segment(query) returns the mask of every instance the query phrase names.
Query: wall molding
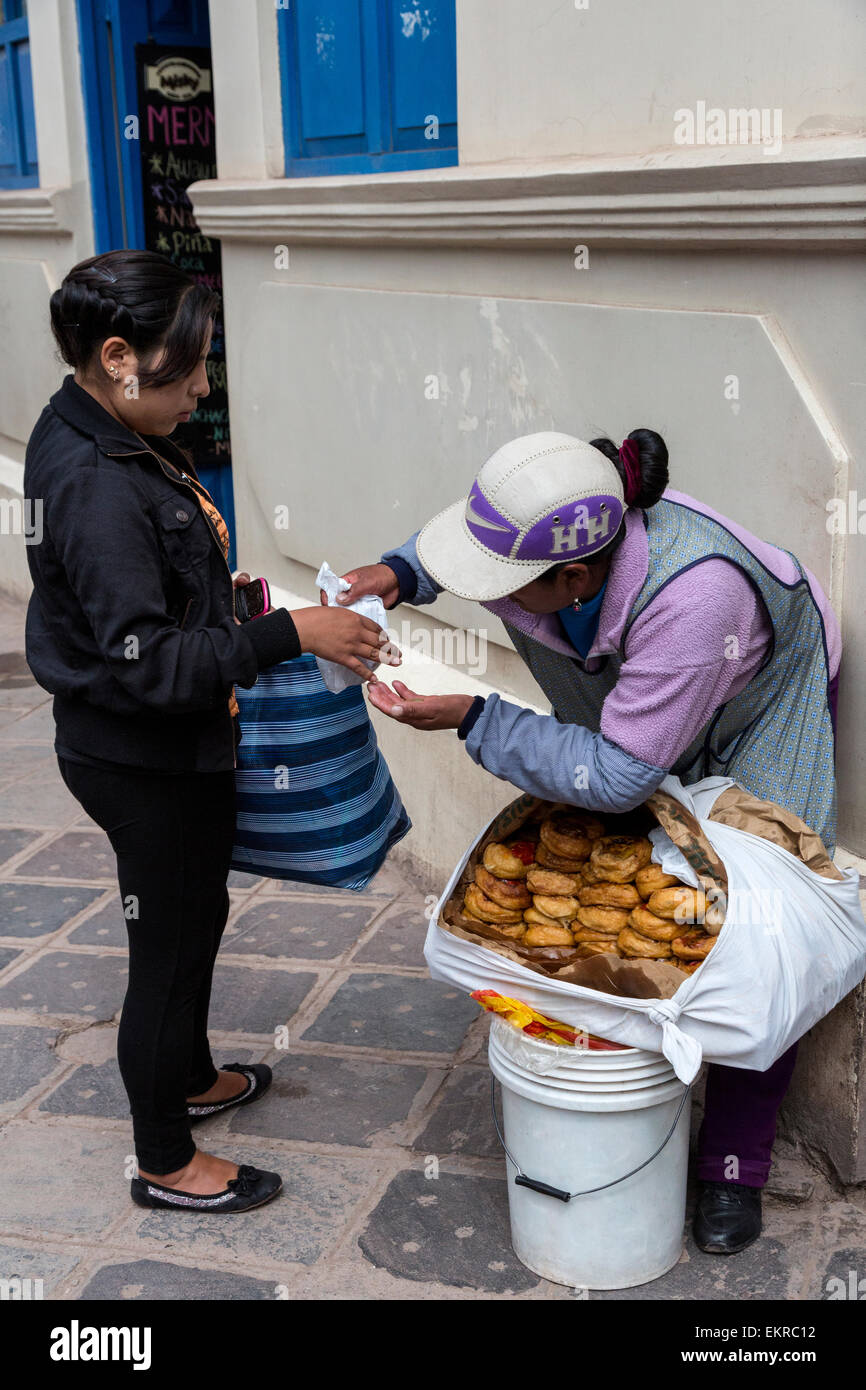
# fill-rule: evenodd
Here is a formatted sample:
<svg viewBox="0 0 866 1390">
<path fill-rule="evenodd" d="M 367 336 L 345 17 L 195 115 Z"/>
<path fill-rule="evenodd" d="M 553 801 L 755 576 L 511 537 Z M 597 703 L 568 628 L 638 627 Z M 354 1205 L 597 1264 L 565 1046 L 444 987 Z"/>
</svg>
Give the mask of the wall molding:
<svg viewBox="0 0 866 1390">
<path fill-rule="evenodd" d="M 38 188 L 0 189 L 0 233 L 32 234 L 73 235 L 72 217 L 68 202 L 72 190 L 67 188 Z"/>
<path fill-rule="evenodd" d="M 789 143 L 780 157 L 766 157 L 758 147 L 664 151 L 639 157 L 465 166 L 420 172 L 289 179 L 200 181 L 189 188 L 197 220 L 204 233 L 226 240 L 341 244 L 563 248 L 584 240 L 595 246 L 784 248 L 859 249 L 866 245 L 866 139 L 830 137 Z"/>
</svg>

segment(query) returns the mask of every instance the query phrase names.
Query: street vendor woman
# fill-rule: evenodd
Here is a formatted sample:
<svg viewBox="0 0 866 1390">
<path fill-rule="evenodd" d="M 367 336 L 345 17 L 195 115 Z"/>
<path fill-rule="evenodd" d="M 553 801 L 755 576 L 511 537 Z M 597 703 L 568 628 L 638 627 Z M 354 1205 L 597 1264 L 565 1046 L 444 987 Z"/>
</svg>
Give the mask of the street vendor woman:
<svg viewBox="0 0 866 1390">
<path fill-rule="evenodd" d="M 729 776 L 754 794 L 793 811 L 820 835 L 831 855 L 835 847 L 834 712 L 842 641 L 835 616 L 815 577 L 789 552 L 765 542 L 701 502 L 668 488 L 668 450 L 656 431 L 636 428 L 618 448 L 610 439 L 583 440 L 550 431 L 507 442 L 486 462 L 469 492 L 379 562 L 347 573 L 346 603 L 375 592 L 387 605 L 430 603 L 443 590 L 480 602 L 498 617 L 553 708 L 544 716 L 498 697 L 418 695 L 399 682 L 370 684 L 370 699 L 382 712 L 418 729 L 456 729 L 471 758 L 495 775 L 534 795 L 602 812 L 626 812 L 644 802 L 670 771 L 688 784 L 710 775 Z M 768 1179 L 778 1109 L 790 1082 L 796 1044 L 763 1073 L 710 1064 L 697 1162 L 701 1188 L 694 1221 L 695 1241 L 705 1251 L 728 1254 L 744 1249 L 761 1234 L 761 1189 Z"/>
</svg>

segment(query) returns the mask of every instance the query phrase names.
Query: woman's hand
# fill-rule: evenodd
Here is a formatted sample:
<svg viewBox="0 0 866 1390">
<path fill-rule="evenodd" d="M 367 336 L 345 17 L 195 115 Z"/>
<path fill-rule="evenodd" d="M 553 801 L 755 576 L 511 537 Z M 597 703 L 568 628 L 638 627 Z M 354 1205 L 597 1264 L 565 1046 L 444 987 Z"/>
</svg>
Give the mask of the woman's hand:
<svg viewBox="0 0 866 1390">
<path fill-rule="evenodd" d="M 457 729 L 473 703 L 472 695 L 444 695 L 422 696 L 412 691 L 402 682 L 395 680 L 393 691 L 386 683 L 379 681 L 370 685 L 368 692 L 371 703 L 382 712 L 399 721 L 417 729 L 428 730 Z"/>
<path fill-rule="evenodd" d="M 302 652 L 312 654 L 347 667 L 367 681 L 375 682 L 375 676 L 365 662 L 372 660 L 378 665 L 382 662 L 395 666 L 401 664 L 400 650 L 390 644 L 388 634 L 373 621 L 356 613 L 331 607 L 318 609 L 311 607 L 293 611 L 291 615 L 299 635 Z"/>
<path fill-rule="evenodd" d="M 337 596 L 336 604 L 342 606 L 353 603 L 363 597 L 370 595 L 381 597 L 385 608 L 393 607 L 399 599 L 399 586 L 395 572 L 387 564 L 380 563 L 357 568 L 346 573 L 341 577 L 352 586 L 349 590 Z M 327 596 L 320 589 L 320 602 L 327 606 Z"/>
<path fill-rule="evenodd" d="M 247 586 L 251 581 L 251 577 L 249 573 L 241 571 L 236 574 L 233 578 L 233 590 Z M 234 620 L 237 625 L 241 625 L 240 619 L 235 614 Z"/>
</svg>

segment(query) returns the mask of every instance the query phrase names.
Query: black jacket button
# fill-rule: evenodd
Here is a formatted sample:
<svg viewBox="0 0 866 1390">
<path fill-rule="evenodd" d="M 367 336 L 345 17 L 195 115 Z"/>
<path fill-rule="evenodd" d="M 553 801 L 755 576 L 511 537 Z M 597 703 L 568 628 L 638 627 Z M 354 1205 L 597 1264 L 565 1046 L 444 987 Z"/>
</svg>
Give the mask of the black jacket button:
<svg viewBox="0 0 866 1390">
<path fill-rule="evenodd" d="M 184 510 L 178 510 L 176 514 L 177 520 L 181 522 L 186 522 L 189 518 L 188 513 Z"/>
</svg>

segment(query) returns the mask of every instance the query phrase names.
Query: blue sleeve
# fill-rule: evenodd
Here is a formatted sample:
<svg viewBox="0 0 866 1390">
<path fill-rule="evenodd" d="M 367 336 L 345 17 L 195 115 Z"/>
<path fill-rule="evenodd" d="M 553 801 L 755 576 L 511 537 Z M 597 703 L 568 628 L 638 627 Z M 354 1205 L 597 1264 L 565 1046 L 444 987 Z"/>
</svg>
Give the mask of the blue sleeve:
<svg viewBox="0 0 866 1390">
<path fill-rule="evenodd" d="M 416 605 L 431 604 L 443 590 L 422 567 L 417 554 L 416 542 L 419 532 L 415 532 L 403 545 L 381 556 L 381 562 L 390 565 L 397 577 L 400 588 L 399 602 L 410 602 Z"/>
<path fill-rule="evenodd" d="M 560 801 L 598 812 L 625 812 L 638 806 L 657 788 L 669 770 L 652 766 L 634 758 L 602 735 L 577 725 L 560 723 L 553 715 L 541 715 L 503 700 L 496 694 L 488 696 L 465 735 L 466 748 L 471 757 L 488 771 L 528 793 L 544 799 Z"/>
</svg>

